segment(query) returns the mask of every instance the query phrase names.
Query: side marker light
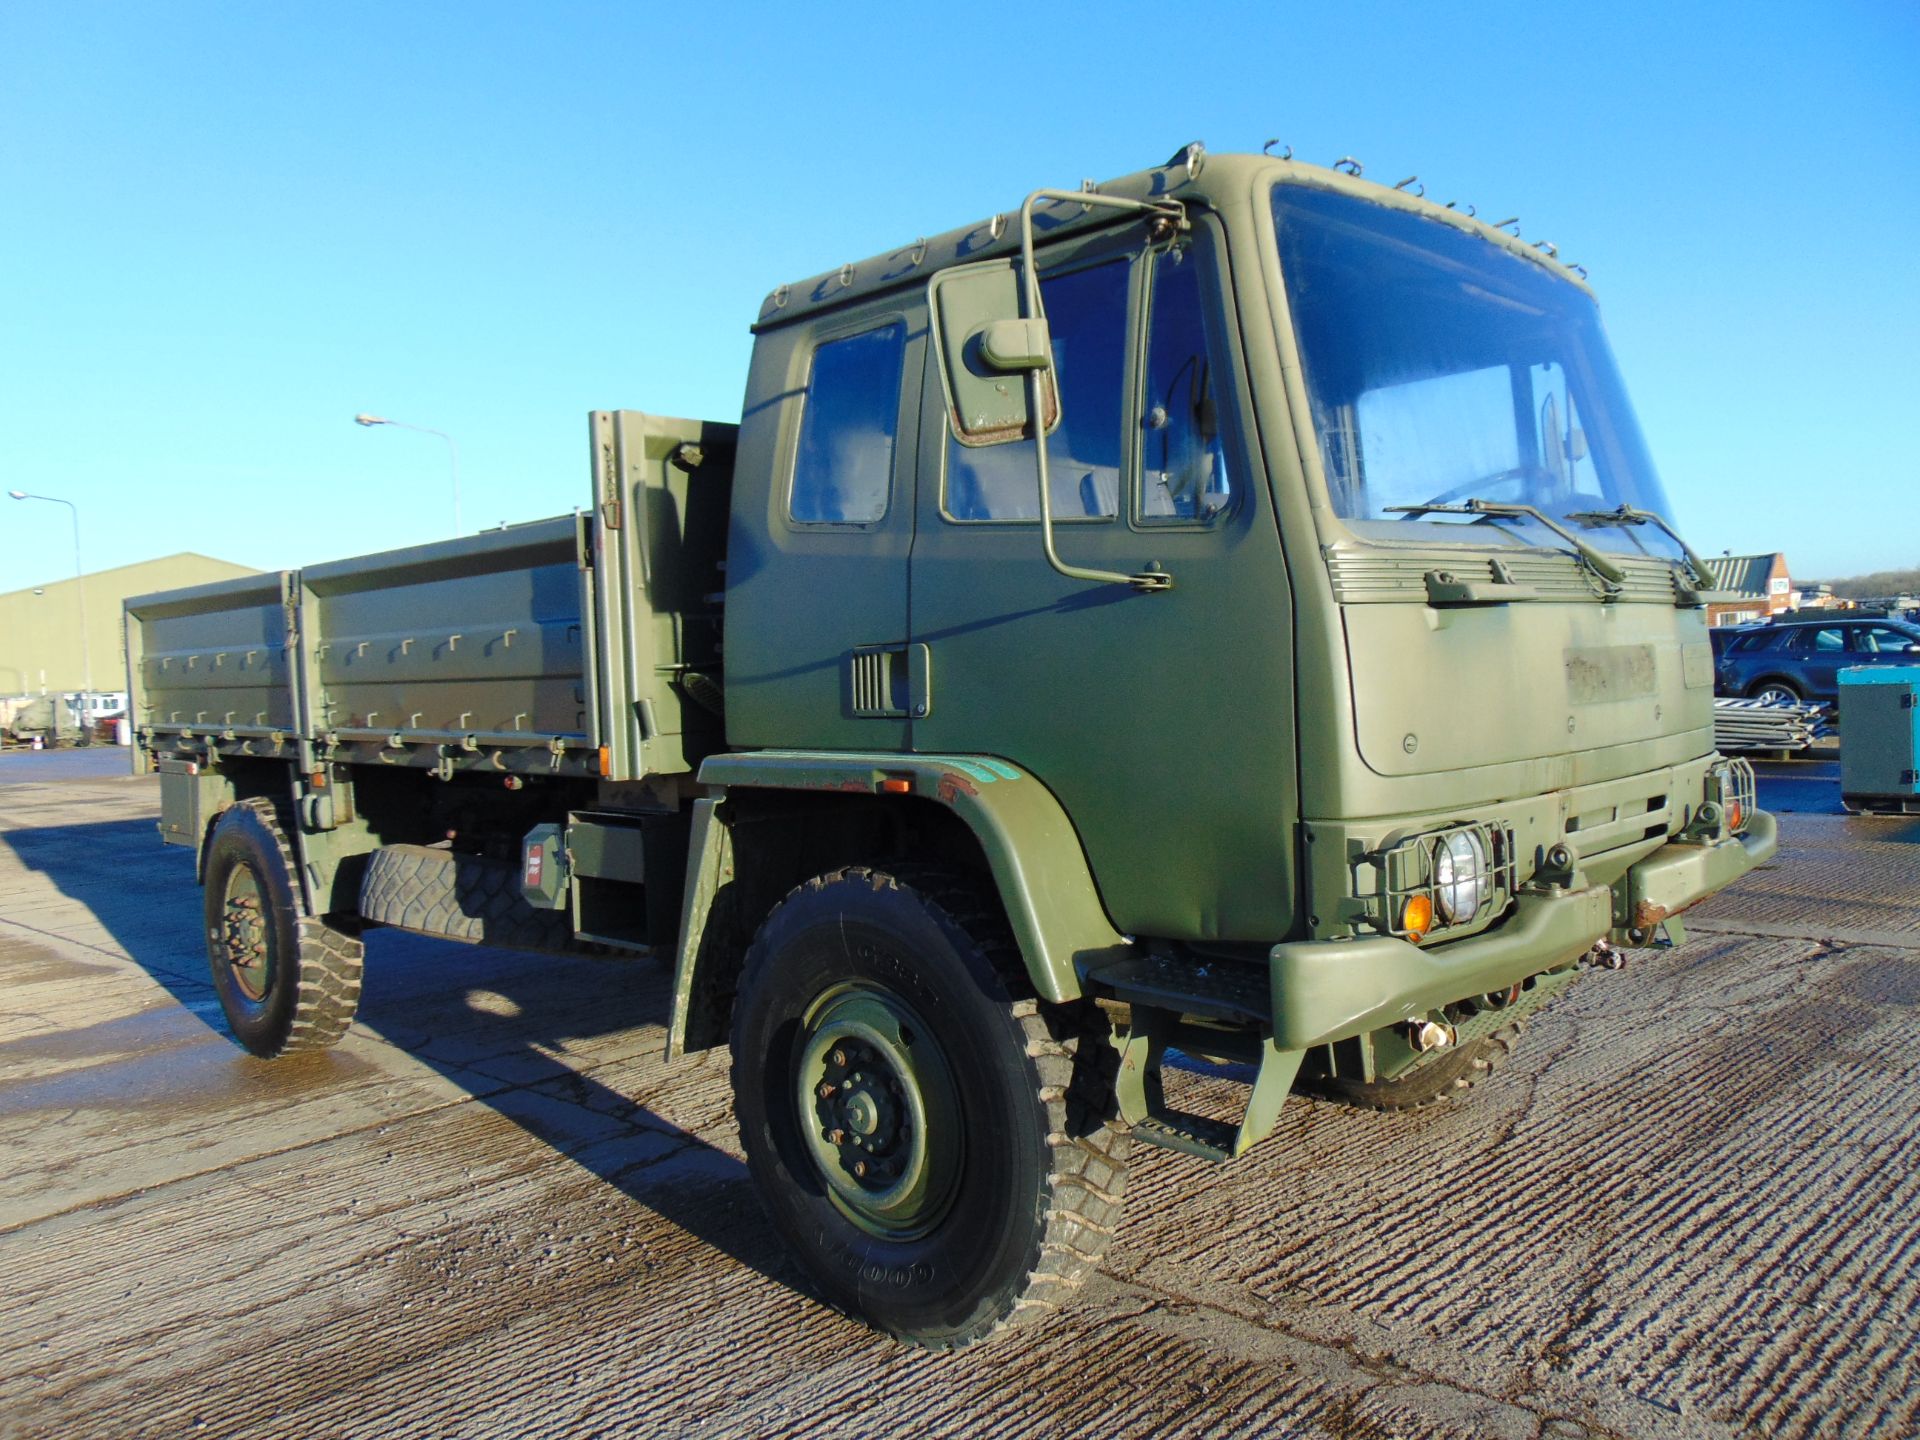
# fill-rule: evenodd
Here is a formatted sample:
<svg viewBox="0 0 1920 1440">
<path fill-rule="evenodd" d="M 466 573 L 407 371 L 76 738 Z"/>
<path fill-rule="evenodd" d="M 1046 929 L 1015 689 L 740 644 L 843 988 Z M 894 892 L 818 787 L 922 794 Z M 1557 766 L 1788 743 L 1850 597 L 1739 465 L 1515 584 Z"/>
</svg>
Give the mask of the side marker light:
<svg viewBox="0 0 1920 1440">
<path fill-rule="evenodd" d="M 1401 927 L 1414 942 L 1418 943 L 1432 927 L 1434 918 L 1434 907 L 1432 899 L 1425 894 L 1414 894 L 1407 899 L 1401 915 Z"/>
</svg>

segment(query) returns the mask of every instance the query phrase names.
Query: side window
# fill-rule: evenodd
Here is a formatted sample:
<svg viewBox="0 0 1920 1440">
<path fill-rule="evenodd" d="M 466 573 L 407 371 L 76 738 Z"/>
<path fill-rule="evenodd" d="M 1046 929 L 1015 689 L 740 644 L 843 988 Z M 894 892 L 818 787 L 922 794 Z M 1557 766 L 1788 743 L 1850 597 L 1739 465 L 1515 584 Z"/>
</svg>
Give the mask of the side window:
<svg viewBox="0 0 1920 1440">
<path fill-rule="evenodd" d="M 1042 279 L 1043 303 L 1051 330 L 1061 409 L 1058 427 L 1047 437 L 1052 510 L 1056 518 L 1111 518 L 1118 513 L 1130 261 L 1125 258 Z M 948 435 L 945 506 L 947 516 L 958 521 L 1025 520 L 1039 518 L 1037 468 L 1031 439 L 977 448 L 964 446 Z"/>
<path fill-rule="evenodd" d="M 1830 654 L 1842 652 L 1846 648 L 1843 628 L 1836 626 L 1819 628 L 1812 633 L 1800 648 L 1818 654 Z"/>
<path fill-rule="evenodd" d="M 891 486 L 905 338 L 905 325 L 898 323 L 820 344 L 814 353 L 804 399 L 790 498 L 790 518 L 801 524 L 874 524 L 886 514 Z"/>
<path fill-rule="evenodd" d="M 1209 362 L 1198 264 L 1184 247 L 1161 255 L 1155 265 L 1150 312 L 1142 428 L 1140 519 L 1145 523 L 1206 522 L 1226 510 L 1234 497 L 1219 427 L 1215 385 Z"/>
<path fill-rule="evenodd" d="M 1873 625 L 1857 627 L 1853 631 L 1850 649 L 1856 653 L 1879 654 L 1909 654 L 1916 648 L 1913 636 L 1886 626 Z"/>
</svg>

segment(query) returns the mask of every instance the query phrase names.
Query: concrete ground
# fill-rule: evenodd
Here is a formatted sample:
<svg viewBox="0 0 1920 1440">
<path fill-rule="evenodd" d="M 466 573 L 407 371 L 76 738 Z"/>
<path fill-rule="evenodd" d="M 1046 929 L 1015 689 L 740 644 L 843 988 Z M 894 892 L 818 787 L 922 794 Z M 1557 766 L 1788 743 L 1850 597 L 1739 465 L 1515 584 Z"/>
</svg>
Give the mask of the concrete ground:
<svg viewBox="0 0 1920 1440">
<path fill-rule="evenodd" d="M 1079 1305 L 1051 1322 L 950 1357 L 905 1350 L 820 1307 L 767 1231 L 738 1154 L 723 1059 L 661 1060 L 667 982 L 651 964 L 525 956 L 374 933 L 360 1025 L 334 1052 L 268 1064 L 230 1042 L 208 981 L 190 855 L 157 843 L 155 785 L 116 774 L 70 779 L 6 756 L 0 811 L 0 1435 L 23 1436 L 1067 1435 L 1243 1435 L 1369 1437 L 1909 1436 L 1920 1432 L 1920 822 L 1843 818 L 1829 766 L 1763 767 L 1788 837 L 1781 859 L 1694 915 L 1691 943 L 1585 979 L 1536 1020 L 1513 1060 L 1465 1104 L 1393 1119 L 1295 1097 L 1271 1142 L 1227 1169 L 1152 1150 L 1137 1159 L 1125 1224 Z"/>
</svg>

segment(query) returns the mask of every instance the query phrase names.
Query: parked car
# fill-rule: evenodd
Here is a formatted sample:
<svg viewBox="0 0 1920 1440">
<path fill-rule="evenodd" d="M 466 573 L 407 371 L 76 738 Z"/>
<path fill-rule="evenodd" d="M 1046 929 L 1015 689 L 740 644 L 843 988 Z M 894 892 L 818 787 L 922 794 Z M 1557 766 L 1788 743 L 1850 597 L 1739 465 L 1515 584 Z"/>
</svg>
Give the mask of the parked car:
<svg viewBox="0 0 1920 1440">
<path fill-rule="evenodd" d="M 1715 632 L 1716 693 L 1726 696 L 1747 697 L 1776 702 L 1838 701 L 1838 671 L 1854 666 L 1920 662 L 1920 625 L 1886 618 L 1858 619 L 1823 618 L 1780 622 Z"/>
</svg>

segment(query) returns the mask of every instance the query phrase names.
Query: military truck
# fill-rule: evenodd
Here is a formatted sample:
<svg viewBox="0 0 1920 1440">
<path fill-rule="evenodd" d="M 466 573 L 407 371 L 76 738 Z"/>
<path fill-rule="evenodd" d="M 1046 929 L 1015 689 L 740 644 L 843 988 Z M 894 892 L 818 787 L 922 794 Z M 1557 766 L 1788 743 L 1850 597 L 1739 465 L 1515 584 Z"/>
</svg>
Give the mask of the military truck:
<svg viewBox="0 0 1920 1440">
<path fill-rule="evenodd" d="M 762 305 L 738 423 L 594 412 L 590 508 L 467 538 L 130 600 L 126 630 L 141 762 L 160 772 L 163 838 L 196 852 L 214 982 L 239 1042 L 262 1057 L 333 1043 L 352 1022 L 370 924 L 471 941 L 661 957 L 673 966 L 670 1053 L 730 1045 L 740 1138 L 770 1217 L 830 1301 L 909 1342 L 955 1347 L 1066 1301 L 1116 1229 L 1133 1144 L 1228 1161 L 1268 1134 L 1296 1086 L 1387 1111 L 1449 1099 L 1505 1055 L 1524 1017 L 1589 961 L 1677 939 L 1676 914 L 1774 853 L 1747 765 L 1713 752 L 1706 568 L 1675 534 L 1581 271 L 1463 212 L 1334 169 L 1186 147 L 1171 161 L 1105 185 L 1033 193 L 1016 210 L 773 290 Z M 1195 1071 L 1241 1087 L 1232 1112 L 1189 1113 Z"/>
</svg>

